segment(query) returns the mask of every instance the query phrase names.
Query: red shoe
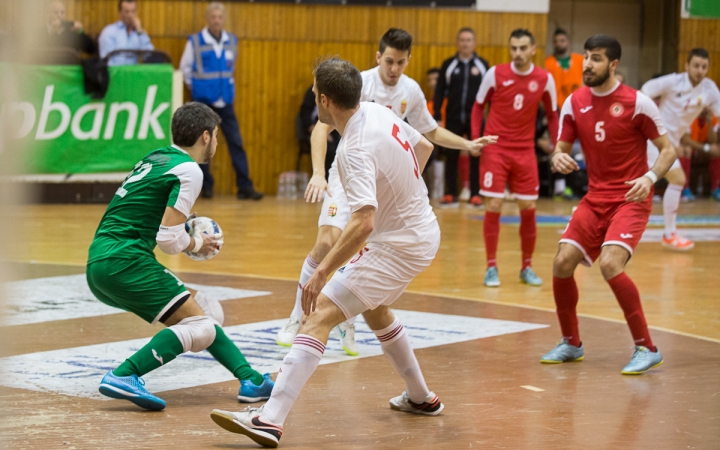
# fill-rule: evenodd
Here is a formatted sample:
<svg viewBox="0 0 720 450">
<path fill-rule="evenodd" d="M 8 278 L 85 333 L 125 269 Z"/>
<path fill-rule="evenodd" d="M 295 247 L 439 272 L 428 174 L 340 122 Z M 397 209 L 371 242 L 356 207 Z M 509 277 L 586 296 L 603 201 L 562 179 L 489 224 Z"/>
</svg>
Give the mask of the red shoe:
<svg viewBox="0 0 720 450">
<path fill-rule="evenodd" d="M 450 195 L 446 195 L 441 199 L 440 203 L 440 207 L 445 208 L 458 207 L 458 201 L 457 197 Z"/>
<path fill-rule="evenodd" d="M 484 207 L 484 204 L 482 199 L 483 198 L 478 195 L 474 195 L 470 200 L 470 205 L 475 208 L 479 208 L 480 209 Z"/>
<path fill-rule="evenodd" d="M 687 239 L 679 236 L 675 233 L 672 233 L 669 238 L 664 235 L 661 242 L 662 246 L 678 251 L 686 251 L 691 250 L 694 246 L 694 242 Z"/>
</svg>

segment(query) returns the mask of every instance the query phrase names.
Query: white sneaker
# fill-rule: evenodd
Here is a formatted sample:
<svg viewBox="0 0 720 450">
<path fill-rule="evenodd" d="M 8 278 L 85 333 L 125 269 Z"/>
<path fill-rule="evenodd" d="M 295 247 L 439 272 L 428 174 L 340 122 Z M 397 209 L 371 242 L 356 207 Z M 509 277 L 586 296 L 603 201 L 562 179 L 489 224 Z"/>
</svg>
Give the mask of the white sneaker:
<svg viewBox="0 0 720 450">
<path fill-rule="evenodd" d="M 300 326 L 300 321 L 296 319 L 290 318 L 284 328 L 279 331 L 277 335 L 276 340 L 277 345 L 285 347 L 291 347 L 298 333 Z"/>
<path fill-rule="evenodd" d="M 211 412 L 211 419 L 218 425 L 226 430 L 231 432 L 245 435 L 262 446 L 276 448 L 282 435 L 282 426 L 273 424 L 263 417 L 263 407 L 257 408 L 248 407 L 243 412 L 233 412 L 216 409 Z"/>
<path fill-rule="evenodd" d="M 337 326 L 340 336 L 341 346 L 346 353 L 351 356 L 359 356 L 359 350 L 356 342 L 355 341 L 355 328 L 354 324 L 351 325 L 344 322 Z"/>
<path fill-rule="evenodd" d="M 411 401 L 406 391 L 404 391 L 400 396 L 392 398 L 389 402 L 391 409 L 398 411 L 408 412 L 413 414 L 430 415 L 434 416 L 439 414 L 444 409 L 444 405 L 440 402 L 438 397 L 432 392 L 427 396 L 424 402 L 420 403 L 415 403 Z"/>
</svg>

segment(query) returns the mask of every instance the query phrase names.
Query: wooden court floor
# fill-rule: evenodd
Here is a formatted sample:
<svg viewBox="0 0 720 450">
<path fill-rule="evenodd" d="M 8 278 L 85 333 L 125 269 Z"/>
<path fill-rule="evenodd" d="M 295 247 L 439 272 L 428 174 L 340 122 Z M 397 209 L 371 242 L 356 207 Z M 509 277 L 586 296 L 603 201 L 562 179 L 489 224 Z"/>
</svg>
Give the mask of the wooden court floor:
<svg viewBox="0 0 720 450">
<path fill-rule="evenodd" d="M 403 383 L 382 355 L 319 366 L 287 420 L 281 448 L 720 448 L 720 280 L 717 274 L 720 242 L 699 242 L 690 253 L 673 253 L 652 242 L 641 243 L 627 270 L 639 287 L 653 338 L 665 357 L 665 365 L 641 377 L 623 377 L 619 372 L 632 353 L 632 342 L 621 312 L 597 267 L 578 269 L 580 328 L 587 355 L 582 363 L 542 366 L 538 359 L 561 335 L 553 310 L 551 267 L 564 216 L 573 204 L 542 201 L 537 212 L 546 219 L 539 228 L 534 268 L 547 283 L 536 289 L 517 283 L 520 255 L 516 223 L 502 225 L 499 264 L 502 287 L 494 289 L 483 288 L 484 259 L 481 210 L 436 210 L 443 234 L 442 247 L 433 265 L 412 283 L 408 292 L 395 304 L 399 312 L 422 312 L 439 318 L 460 316 L 490 324 L 524 324 L 535 328 L 420 348 L 417 354 L 429 385 L 447 406 L 439 417 L 417 417 L 389 410 L 387 400 L 403 391 Z M 68 349 L 97 347 L 151 336 L 159 330 L 126 313 L 1 326 L 0 368 L 13 358 L 41 355 L 27 370 L 36 387 L 20 388 L 0 384 L 0 448 L 256 448 L 251 441 L 218 428 L 208 417 L 212 408 L 237 409 L 237 381 L 215 382 L 161 392 L 169 407 L 161 413 L 144 412 L 128 403 L 55 393 L 41 387 L 52 374 L 44 373 L 43 356 Z M 267 199 L 257 203 L 238 202 L 230 197 L 198 202 L 196 210 L 217 220 L 226 232 L 225 248 L 217 258 L 201 264 L 183 256 L 158 258 L 187 282 L 267 293 L 263 296 L 225 300 L 226 326 L 239 327 L 288 317 L 301 263 L 315 240 L 318 207 L 298 201 Z M 69 276 L 83 273 L 87 248 L 105 207 L 97 205 L 33 205 L 14 211 L 26 229 L 4 275 L 15 282 Z M 681 205 L 681 214 L 698 219 L 693 226 L 680 225 L 697 233 L 717 233 L 720 204 L 707 201 Z M 93 367 L 101 374 L 80 381 L 95 390 L 105 368 Z M 506 205 L 506 216 L 518 215 L 514 204 Z"/>
</svg>

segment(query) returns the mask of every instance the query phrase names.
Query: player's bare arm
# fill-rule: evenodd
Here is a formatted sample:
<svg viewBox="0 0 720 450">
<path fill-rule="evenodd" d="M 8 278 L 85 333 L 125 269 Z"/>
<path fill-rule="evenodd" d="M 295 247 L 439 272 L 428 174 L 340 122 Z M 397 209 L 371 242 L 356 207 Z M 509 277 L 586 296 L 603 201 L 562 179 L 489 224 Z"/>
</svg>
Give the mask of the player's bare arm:
<svg viewBox="0 0 720 450">
<path fill-rule="evenodd" d="M 200 238 L 202 242 L 197 241 L 198 238 L 191 238 L 187 233 L 185 229 L 186 217 L 183 213 L 176 209 L 171 207 L 166 207 L 165 212 L 162 218 L 161 226 L 156 239 L 158 245 L 162 251 L 171 255 L 191 251 L 202 254 L 208 254 L 217 249 L 217 241 L 214 236 L 204 235 Z M 189 242 L 184 246 L 186 240 Z M 197 248 L 199 243 L 200 247 Z"/>
<path fill-rule="evenodd" d="M 423 135 L 432 143 L 446 148 L 469 151 L 474 156 L 478 156 L 483 148 L 487 145 L 496 143 L 498 138 L 497 136 L 485 136 L 471 141 L 463 138 L 453 133 L 442 127 L 438 127 Z"/>
<path fill-rule="evenodd" d="M 562 141 L 558 141 L 554 151 L 551 156 L 551 162 L 552 170 L 558 173 L 567 174 L 580 169 L 577 163 L 570 155 L 572 150 L 572 143 Z"/>
<path fill-rule="evenodd" d="M 371 205 L 366 205 L 351 215 L 350 221 L 332 250 L 323 260 L 303 288 L 302 301 L 304 315 L 308 315 L 315 310 L 316 300 L 327 281 L 328 276 L 339 268 L 356 254 L 367 241 L 374 228 L 375 207 Z"/>
<path fill-rule="evenodd" d="M 325 159 L 327 151 L 327 141 L 328 137 L 333 130 L 331 126 L 318 121 L 313 129 L 311 136 L 311 155 L 313 170 L 313 174 L 309 182 L 304 195 L 306 201 L 313 203 L 321 201 L 323 192 L 326 191 L 331 196 L 325 175 Z"/>
<path fill-rule="evenodd" d="M 625 197 L 628 202 L 642 202 L 648 196 L 651 191 L 652 187 L 657 180 L 665 176 L 677 157 L 675 148 L 670 141 L 666 133 L 665 134 L 651 141 L 660 150 L 660 154 L 654 166 L 643 176 L 625 183 L 633 187 L 626 193 Z"/>
<path fill-rule="evenodd" d="M 414 147 L 415 154 L 420 168 L 420 173 L 422 173 L 432 153 L 434 147 L 432 143 L 422 136 L 419 142 Z"/>
</svg>

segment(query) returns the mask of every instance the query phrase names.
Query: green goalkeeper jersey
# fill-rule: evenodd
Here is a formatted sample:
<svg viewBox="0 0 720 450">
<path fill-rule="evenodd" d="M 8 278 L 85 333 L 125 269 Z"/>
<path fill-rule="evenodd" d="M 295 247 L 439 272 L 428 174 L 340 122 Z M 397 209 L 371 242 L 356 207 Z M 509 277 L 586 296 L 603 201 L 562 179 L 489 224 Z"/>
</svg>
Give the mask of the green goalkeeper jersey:
<svg viewBox="0 0 720 450">
<path fill-rule="evenodd" d="M 136 258 L 140 256 L 154 255 L 153 251 L 156 245 L 156 237 L 166 206 L 172 207 L 188 216 L 201 190 L 203 175 L 198 165 L 187 152 L 175 146 L 169 146 L 152 152 L 137 163 L 132 172 L 128 175 L 110 203 L 99 225 L 89 250 L 88 263 L 108 258 Z"/>
</svg>

